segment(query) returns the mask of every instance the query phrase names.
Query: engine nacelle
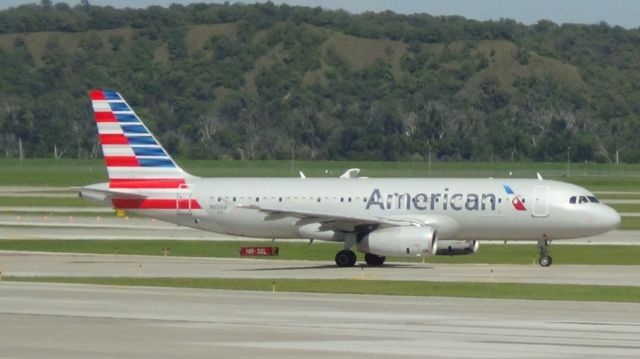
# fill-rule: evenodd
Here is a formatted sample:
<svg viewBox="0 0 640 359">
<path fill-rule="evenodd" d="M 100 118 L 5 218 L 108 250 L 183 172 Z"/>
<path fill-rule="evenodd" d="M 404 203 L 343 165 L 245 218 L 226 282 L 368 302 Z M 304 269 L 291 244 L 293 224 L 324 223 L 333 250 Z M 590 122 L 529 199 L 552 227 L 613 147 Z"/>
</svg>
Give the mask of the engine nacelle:
<svg viewBox="0 0 640 359">
<path fill-rule="evenodd" d="M 460 240 L 443 240 L 438 242 L 438 247 L 436 251 L 436 255 L 447 255 L 451 256 L 456 255 L 466 255 L 473 254 L 477 252 L 479 248 L 479 242 L 475 240 L 470 240 L 466 241 Z"/>
<path fill-rule="evenodd" d="M 380 256 L 415 257 L 434 255 L 438 247 L 437 235 L 435 229 L 431 227 L 400 226 L 379 229 L 371 232 L 362 238 L 357 244 L 358 251 L 374 254 Z"/>
</svg>

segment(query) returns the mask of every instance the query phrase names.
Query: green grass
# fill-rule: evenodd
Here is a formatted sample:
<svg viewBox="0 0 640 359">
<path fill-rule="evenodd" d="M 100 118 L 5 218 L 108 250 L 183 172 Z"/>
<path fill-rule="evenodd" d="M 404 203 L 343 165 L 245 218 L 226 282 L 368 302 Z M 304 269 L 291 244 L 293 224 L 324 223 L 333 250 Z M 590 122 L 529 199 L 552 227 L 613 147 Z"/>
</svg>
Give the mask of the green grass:
<svg viewBox="0 0 640 359">
<path fill-rule="evenodd" d="M 11 210 L 9 211 L 0 211 L 1 215 L 29 216 L 48 216 L 50 219 L 55 217 L 66 218 L 70 216 L 73 217 L 106 217 L 114 215 L 113 213 L 101 212 L 78 212 L 74 211 L 64 212 L 38 211 L 19 211 Z M 137 214 L 128 213 L 127 216 L 131 218 L 139 218 Z"/>
<path fill-rule="evenodd" d="M 108 285 L 219 289 L 270 291 L 275 287 L 276 291 L 352 294 L 387 295 L 460 297 L 516 299 L 626 302 L 640 302 L 640 287 L 537 284 L 454 282 L 400 281 L 360 280 L 356 279 L 344 280 L 246 279 L 200 278 L 107 278 L 85 277 L 7 277 L 3 280 L 26 282 L 51 282 Z"/>
<path fill-rule="evenodd" d="M 107 177 L 107 173 L 102 160 L 64 160 L 42 159 L 30 159 L 22 161 L 3 159 L 0 162 L 0 185 L 7 186 L 49 186 L 64 187 L 84 185 L 106 181 Z"/>
<path fill-rule="evenodd" d="M 640 217 L 622 217 L 622 221 L 619 227 L 619 229 L 624 230 L 640 230 Z"/>
<path fill-rule="evenodd" d="M 595 193 L 599 199 L 604 200 L 640 200 L 640 193 L 634 193 L 630 194 L 622 193 Z"/>
<path fill-rule="evenodd" d="M 619 212 L 630 213 L 640 213 L 640 204 L 611 204 L 610 206 Z"/>
<path fill-rule="evenodd" d="M 162 248 L 171 248 L 171 256 L 238 258 L 240 248 L 244 246 L 279 246 L 280 253 L 279 257 L 259 257 L 292 260 L 312 260 L 333 261 L 336 252 L 342 248 L 342 244 L 332 243 L 315 243 L 311 245 L 299 242 L 278 241 L 274 243 L 270 241 L 174 241 L 130 240 L 26 240 L 17 239 L 13 240 L 0 240 L 0 250 L 35 251 L 75 253 L 117 254 L 140 255 L 162 255 Z M 550 250 L 556 264 L 624 265 L 640 265 L 640 246 L 584 246 L 553 244 Z M 537 251 L 535 245 L 482 244 L 477 254 L 462 256 L 435 256 L 424 259 L 429 263 L 445 263 L 468 264 L 480 263 L 495 264 L 534 264 L 537 257 Z M 390 258 L 389 261 L 400 261 L 419 262 L 423 259 Z M 363 255 L 359 253 L 359 261 L 363 260 Z"/>
<path fill-rule="evenodd" d="M 449 162 L 433 162 L 431 172 L 425 162 L 329 161 L 295 161 L 293 172 L 290 161 L 235 161 L 231 160 L 209 161 L 183 160 L 178 159 L 179 164 L 186 170 L 202 177 L 298 177 L 298 171 L 303 171 L 308 177 L 337 177 L 346 170 L 354 167 L 362 169 L 361 175 L 375 177 L 509 177 L 509 172 L 515 178 L 535 178 L 537 172 L 541 172 L 545 178 L 563 180 L 583 186 L 593 191 L 640 191 L 640 164 L 571 164 L 571 175 L 566 178 L 566 163 L 533 163 L 529 162 L 515 163 Z M 107 175 L 102 160 L 74 160 L 30 159 L 22 161 L 11 159 L 0 159 L 0 185 L 41 186 L 78 186 L 107 181 Z"/>
<path fill-rule="evenodd" d="M 97 204 L 80 198 L 60 198 L 38 197 L 0 197 L 0 206 L 38 207 L 100 207 Z"/>
</svg>

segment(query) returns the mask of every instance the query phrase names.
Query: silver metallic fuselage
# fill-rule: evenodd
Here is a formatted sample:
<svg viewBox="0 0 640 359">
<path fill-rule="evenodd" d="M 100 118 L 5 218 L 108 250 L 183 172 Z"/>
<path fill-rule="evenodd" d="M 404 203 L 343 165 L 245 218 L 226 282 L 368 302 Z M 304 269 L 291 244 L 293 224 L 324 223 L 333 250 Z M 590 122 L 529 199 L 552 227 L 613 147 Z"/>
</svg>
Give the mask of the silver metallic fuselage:
<svg viewBox="0 0 640 359">
<path fill-rule="evenodd" d="M 139 210 L 141 214 L 178 224 L 210 231 L 235 235 L 268 238 L 308 238 L 300 233 L 300 218 L 292 216 L 276 216 L 245 207 L 252 206 L 320 214 L 326 217 L 333 215 L 345 217 L 397 219 L 416 218 L 437 228 L 440 239 L 479 240 L 530 240 L 578 238 L 600 234 L 616 228 L 621 221 L 618 213 L 602 203 L 570 203 L 571 196 L 593 196 L 589 191 L 576 185 L 548 180 L 506 178 L 502 179 L 392 179 L 276 178 L 188 178 L 186 187 L 169 195 L 177 199 L 194 198 L 202 209 L 152 210 Z M 168 197 L 165 189 L 159 196 Z"/>
</svg>

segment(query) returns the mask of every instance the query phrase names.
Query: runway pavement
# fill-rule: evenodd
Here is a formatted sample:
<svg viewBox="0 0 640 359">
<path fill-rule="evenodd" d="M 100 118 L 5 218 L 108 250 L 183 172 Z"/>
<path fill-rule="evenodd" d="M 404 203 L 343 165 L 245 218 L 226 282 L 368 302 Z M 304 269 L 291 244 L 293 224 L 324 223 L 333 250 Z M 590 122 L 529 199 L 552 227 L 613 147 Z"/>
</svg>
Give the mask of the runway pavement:
<svg viewBox="0 0 640 359">
<path fill-rule="evenodd" d="M 640 266 L 620 266 L 556 265 L 546 268 L 536 265 L 495 265 L 479 264 L 467 265 L 404 263 L 390 263 L 382 267 L 369 267 L 339 268 L 331 261 L 313 261 L 211 258 L 111 255 L 37 253 L 0 251 L 0 270 L 4 276 L 78 276 L 105 277 L 204 277 L 227 278 L 296 279 L 347 279 L 380 280 L 441 281 L 452 282 L 496 282 L 601 285 L 640 286 Z"/>
<path fill-rule="evenodd" d="M 0 282 L 0 358 L 48 358 L 52 359 L 95 358 L 349 358 L 357 357 L 376 358 L 416 357 L 449 358 L 640 358 L 640 304 L 447 298 L 281 293 L 190 289 L 125 287 Z"/>
</svg>

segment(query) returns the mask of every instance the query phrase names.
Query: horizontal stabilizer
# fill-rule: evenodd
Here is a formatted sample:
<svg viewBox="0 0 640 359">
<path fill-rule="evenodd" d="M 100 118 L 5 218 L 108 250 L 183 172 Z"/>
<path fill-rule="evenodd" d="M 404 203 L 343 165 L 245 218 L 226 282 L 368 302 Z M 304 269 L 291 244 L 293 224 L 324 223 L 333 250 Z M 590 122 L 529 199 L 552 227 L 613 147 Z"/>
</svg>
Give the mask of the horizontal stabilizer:
<svg viewBox="0 0 640 359">
<path fill-rule="evenodd" d="M 78 192 L 80 197 L 99 202 L 109 201 L 115 198 L 118 199 L 143 199 L 148 196 L 123 190 L 104 189 L 100 188 L 84 187 L 72 187 L 71 189 Z"/>
</svg>

